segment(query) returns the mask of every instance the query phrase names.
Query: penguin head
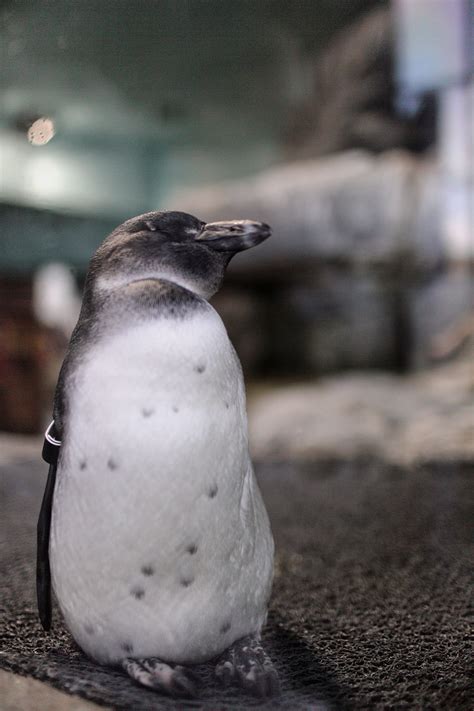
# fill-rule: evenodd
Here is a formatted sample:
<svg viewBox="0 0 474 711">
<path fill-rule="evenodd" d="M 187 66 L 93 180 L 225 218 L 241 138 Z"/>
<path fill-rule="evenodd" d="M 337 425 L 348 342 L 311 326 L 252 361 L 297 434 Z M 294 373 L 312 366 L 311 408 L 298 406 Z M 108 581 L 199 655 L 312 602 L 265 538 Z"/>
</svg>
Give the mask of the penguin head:
<svg viewBox="0 0 474 711">
<path fill-rule="evenodd" d="M 92 285 L 101 288 L 109 288 L 138 279 L 151 278 L 166 279 L 182 286 L 207 299 L 215 293 L 221 285 L 226 267 L 235 254 L 261 243 L 270 236 L 270 228 L 267 224 L 248 220 L 206 223 L 187 213 L 172 211 L 148 212 L 128 220 L 114 230 L 101 245 L 91 260 L 89 275 Z"/>
</svg>

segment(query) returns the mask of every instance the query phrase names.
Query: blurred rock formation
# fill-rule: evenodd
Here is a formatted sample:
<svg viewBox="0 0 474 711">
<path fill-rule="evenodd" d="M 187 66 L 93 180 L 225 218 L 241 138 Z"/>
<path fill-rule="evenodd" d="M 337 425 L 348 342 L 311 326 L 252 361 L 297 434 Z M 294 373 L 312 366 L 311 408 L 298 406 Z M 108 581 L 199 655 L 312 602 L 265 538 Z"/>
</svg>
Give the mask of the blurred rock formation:
<svg viewBox="0 0 474 711">
<path fill-rule="evenodd" d="M 324 51 L 319 54 L 314 63 L 312 93 L 295 111 L 289 123 L 285 138 L 287 156 L 290 160 L 311 158 L 353 148 L 362 148 L 375 153 L 395 148 L 404 148 L 416 152 L 423 152 L 435 142 L 435 105 L 433 97 L 428 96 L 419 102 L 409 114 L 402 115 L 397 105 L 397 92 L 394 77 L 394 18 L 389 8 L 380 8 L 372 11 L 337 33 Z"/>
<path fill-rule="evenodd" d="M 422 160 L 405 151 L 389 151 L 377 156 L 361 151 L 351 152 L 275 167 L 251 179 L 212 186 L 175 195 L 171 208 L 186 210 L 208 221 L 246 217 L 268 221 L 273 227 L 273 237 L 257 249 L 240 255 L 230 267 L 227 285 L 214 301 L 222 314 L 248 373 L 300 375 L 329 372 L 342 368 L 379 368 L 404 370 L 429 364 L 436 356 L 436 338 L 470 314 L 472 289 L 471 254 L 453 254 L 443 226 L 443 183 L 435 160 Z M 235 305 L 245 291 L 245 307 Z"/>
<path fill-rule="evenodd" d="M 402 466 L 441 462 L 468 462 L 474 460 L 474 367 L 474 340 L 462 357 L 451 363 L 414 374 L 400 376 L 378 373 L 358 373 L 326 377 L 317 382 L 292 385 L 279 385 L 262 390 L 250 391 L 249 412 L 252 454 L 257 460 L 284 461 L 348 460 L 360 458 L 384 460 Z"/>
</svg>

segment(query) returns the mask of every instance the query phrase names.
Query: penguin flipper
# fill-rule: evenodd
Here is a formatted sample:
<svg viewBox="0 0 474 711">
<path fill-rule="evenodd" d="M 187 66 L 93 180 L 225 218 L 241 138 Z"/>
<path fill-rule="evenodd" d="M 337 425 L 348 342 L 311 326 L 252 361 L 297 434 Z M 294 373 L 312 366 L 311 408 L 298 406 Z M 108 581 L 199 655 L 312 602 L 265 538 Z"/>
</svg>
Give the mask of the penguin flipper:
<svg viewBox="0 0 474 711">
<path fill-rule="evenodd" d="M 51 595 L 51 578 L 49 556 L 49 545 L 52 507 L 54 490 L 56 475 L 56 464 L 50 464 L 48 476 L 37 525 L 37 555 L 36 578 L 37 600 L 39 616 L 42 625 L 45 630 L 49 632 L 51 625 L 52 610 Z"/>
<path fill-rule="evenodd" d="M 56 476 L 57 464 L 61 442 L 55 437 L 56 432 L 53 420 L 46 433 L 43 449 L 43 459 L 49 463 L 49 470 L 37 525 L 37 554 L 36 577 L 37 602 L 40 621 L 45 630 L 49 631 L 51 627 L 52 610 L 51 595 L 51 577 L 49 555 L 49 546 L 52 508 Z"/>
</svg>

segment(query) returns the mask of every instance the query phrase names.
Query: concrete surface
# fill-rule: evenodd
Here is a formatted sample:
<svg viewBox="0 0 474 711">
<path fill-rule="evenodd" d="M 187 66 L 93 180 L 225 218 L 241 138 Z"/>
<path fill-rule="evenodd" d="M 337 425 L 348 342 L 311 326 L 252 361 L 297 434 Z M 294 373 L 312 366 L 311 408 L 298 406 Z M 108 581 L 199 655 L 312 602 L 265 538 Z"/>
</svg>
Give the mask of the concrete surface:
<svg viewBox="0 0 474 711">
<path fill-rule="evenodd" d="M 98 711 L 104 707 L 64 693 L 29 677 L 23 677 L 0 670 L 0 707 L 2 711 Z"/>
</svg>

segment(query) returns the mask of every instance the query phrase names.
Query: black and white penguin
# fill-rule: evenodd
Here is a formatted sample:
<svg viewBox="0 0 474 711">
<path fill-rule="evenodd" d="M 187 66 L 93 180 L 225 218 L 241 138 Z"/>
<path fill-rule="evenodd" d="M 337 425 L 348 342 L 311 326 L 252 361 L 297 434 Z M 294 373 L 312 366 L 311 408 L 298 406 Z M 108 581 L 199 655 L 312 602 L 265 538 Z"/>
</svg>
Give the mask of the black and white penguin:
<svg viewBox="0 0 474 711">
<path fill-rule="evenodd" d="M 59 376 L 54 405 L 54 436 L 61 443 L 56 477 L 47 487 L 38 529 L 38 598 L 43 625 L 50 626 L 49 563 L 53 587 L 66 624 L 83 651 L 99 663 L 122 666 L 137 682 L 173 695 L 195 695 L 194 673 L 187 666 L 216 658 L 216 676 L 264 696 L 278 692 L 278 675 L 259 641 L 272 585 L 274 546 L 269 522 L 249 457 L 245 392 L 240 363 L 220 318 L 208 301 L 221 285 L 228 262 L 238 252 L 259 244 L 271 234 L 268 225 L 248 220 L 208 223 L 180 212 L 151 212 L 126 221 L 109 235 L 90 260 L 81 313 Z"/>
</svg>

